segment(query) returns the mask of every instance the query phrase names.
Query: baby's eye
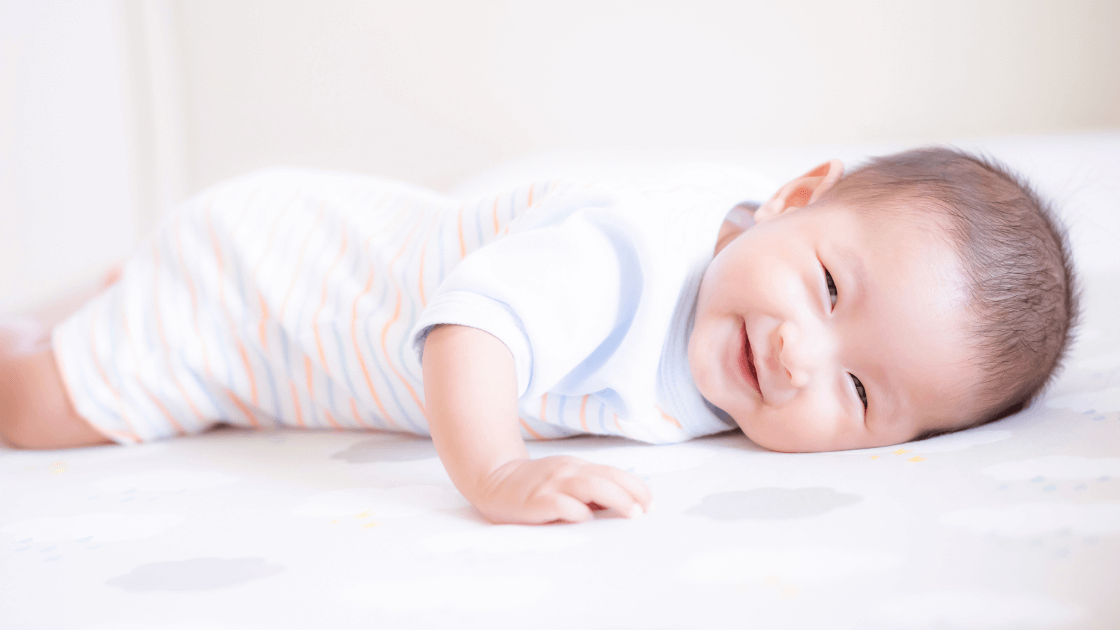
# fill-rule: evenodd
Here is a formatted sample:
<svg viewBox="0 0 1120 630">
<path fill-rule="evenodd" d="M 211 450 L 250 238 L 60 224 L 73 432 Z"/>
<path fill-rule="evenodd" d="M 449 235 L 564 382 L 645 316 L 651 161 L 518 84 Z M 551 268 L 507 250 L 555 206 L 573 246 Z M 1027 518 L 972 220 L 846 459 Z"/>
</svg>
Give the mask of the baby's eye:
<svg viewBox="0 0 1120 630">
<path fill-rule="evenodd" d="M 829 293 L 832 308 L 835 307 L 838 297 L 838 292 L 836 286 L 832 277 L 828 270 L 825 267 L 824 271 L 826 283 Z"/>
<path fill-rule="evenodd" d="M 856 376 L 849 374 L 849 375 L 853 381 L 856 391 L 862 403 L 865 410 L 867 409 L 868 405 L 867 397 L 865 388 L 861 382 Z"/>
</svg>

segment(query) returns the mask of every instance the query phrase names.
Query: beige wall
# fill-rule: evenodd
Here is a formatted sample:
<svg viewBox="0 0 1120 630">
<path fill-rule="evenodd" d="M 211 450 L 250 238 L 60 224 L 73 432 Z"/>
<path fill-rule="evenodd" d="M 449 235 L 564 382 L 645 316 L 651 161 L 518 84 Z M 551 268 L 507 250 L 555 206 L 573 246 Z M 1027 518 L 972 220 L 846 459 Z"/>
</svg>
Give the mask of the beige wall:
<svg viewBox="0 0 1120 630">
<path fill-rule="evenodd" d="M 225 177 L 277 163 L 357 170 L 388 175 L 443 189 L 494 164 L 528 153 L 565 149 L 728 149 L 823 143 L 896 143 L 1120 127 L 1120 2 L 1113 0 L 772 1 L 430 0 L 0 0 L 0 313 L 22 310 L 98 276 L 113 261 L 126 255 L 156 218 L 185 194 Z"/>
<path fill-rule="evenodd" d="M 727 148 L 777 144 L 934 141 L 953 138 L 1120 127 L 1120 2 L 1105 0 L 944 0 L 926 3 L 885 0 L 746 2 L 701 0 L 620 2 L 606 0 L 510 1 L 414 0 L 410 1 L 178 0 L 175 5 L 184 69 L 189 154 L 189 189 L 256 167 L 279 162 L 378 172 L 441 188 L 488 165 L 526 152 L 567 148 Z"/>
<path fill-rule="evenodd" d="M 130 253 L 140 233 L 141 219 L 136 197 L 137 183 L 132 97 L 126 69 L 125 25 L 120 4 L 111 0 L 84 0 L 80 2 L 0 0 L 0 314 L 22 310 L 79 284 L 94 281 L 106 267 Z"/>
</svg>

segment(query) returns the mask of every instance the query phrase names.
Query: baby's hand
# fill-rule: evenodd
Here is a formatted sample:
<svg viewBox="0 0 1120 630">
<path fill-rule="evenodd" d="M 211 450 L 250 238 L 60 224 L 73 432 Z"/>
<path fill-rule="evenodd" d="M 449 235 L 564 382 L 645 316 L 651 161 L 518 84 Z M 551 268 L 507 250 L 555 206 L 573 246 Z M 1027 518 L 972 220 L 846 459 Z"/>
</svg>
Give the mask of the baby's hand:
<svg viewBox="0 0 1120 630">
<path fill-rule="evenodd" d="M 533 524 L 557 521 L 581 522 L 591 517 L 592 506 L 612 509 L 631 518 L 648 512 L 651 497 L 648 487 L 633 474 L 608 466 L 595 464 L 569 456 L 554 456 L 535 460 L 517 459 L 500 466 L 489 475 L 474 498 L 474 504 L 487 518 L 495 522 Z"/>
</svg>

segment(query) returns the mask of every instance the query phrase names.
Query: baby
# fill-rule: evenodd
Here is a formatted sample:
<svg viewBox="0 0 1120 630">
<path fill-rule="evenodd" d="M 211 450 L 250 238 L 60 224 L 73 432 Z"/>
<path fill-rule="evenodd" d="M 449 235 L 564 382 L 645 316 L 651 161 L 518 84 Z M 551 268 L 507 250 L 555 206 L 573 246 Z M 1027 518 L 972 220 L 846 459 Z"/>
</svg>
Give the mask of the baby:
<svg viewBox="0 0 1120 630">
<path fill-rule="evenodd" d="M 0 336 L 0 438 L 19 448 L 63 448 L 111 442 L 130 443 L 199 432 L 213 425 L 368 428 L 429 434 L 453 483 L 486 517 L 497 522 L 581 521 L 601 507 L 635 517 L 650 508 L 650 492 L 634 474 L 568 457 L 529 459 L 524 441 L 582 434 L 617 435 L 651 443 L 670 443 L 739 427 L 755 444 L 786 452 L 854 449 L 895 444 L 979 425 L 1021 410 L 1041 391 L 1062 360 L 1077 311 L 1075 284 L 1064 234 L 1033 190 L 997 164 L 950 149 L 929 148 L 878 158 L 847 175 L 838 160 L 823 164 L 772 192 L 749 174 L 707 167 L 654 182 L 607 184 L 541 183 L 468 204 L 410 186 L 364 176 L 283 169 L 262 171 L 216 186 L 185 203 L 140 248 L 116 281 L 45 335 L 19 335 L 11 325 Z"/>
</svg>

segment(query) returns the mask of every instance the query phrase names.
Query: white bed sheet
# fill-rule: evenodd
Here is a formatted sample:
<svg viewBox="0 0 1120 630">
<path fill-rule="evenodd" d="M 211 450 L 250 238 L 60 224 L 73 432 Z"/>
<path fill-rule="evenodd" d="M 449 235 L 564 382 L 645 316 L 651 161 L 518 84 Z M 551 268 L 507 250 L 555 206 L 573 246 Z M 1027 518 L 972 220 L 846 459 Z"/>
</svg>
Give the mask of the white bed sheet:
<svg viewBox="0 0 1120 630">
<path fill-rule="evenodd" d="M 654 513 L 634 521 L 604 515 L 579 526 L 518 527 L 486 525 L 453 489 L 428 441 L 387 434 L 228 430 L 152 445 L 46 452 L 0 451 L 0 626 L 7 628 L 115 629 L 378 628 L 1099 628 L 1120 626 L 1120 261 L 1120 132 L 959 143 L 989 151 L 1025 172 L 1053 197 L 1071 226 L 1076 258 L 1084 271 L 1084 325 L 1068 367 L 1043 401 L 1019 415 L 979 429 L 898 447 L 830 454 L 789 455 L 762 451 L 736 433 L 663 448 L 590 437 L 530 445 L 534 455 L 566 453 L 632 470 L 648 481 L 657 499 Z M 483 191 L 513 179 L 553 175 L 628 174 L 695 159 L 746 164 L 783 180 L 828 157 L 854 158 L 897 147 L 823 147 L 780 151 L 551 154 L 533 157 L 486 173 L 459 187 L 462 193 Z"/>
</svg>

